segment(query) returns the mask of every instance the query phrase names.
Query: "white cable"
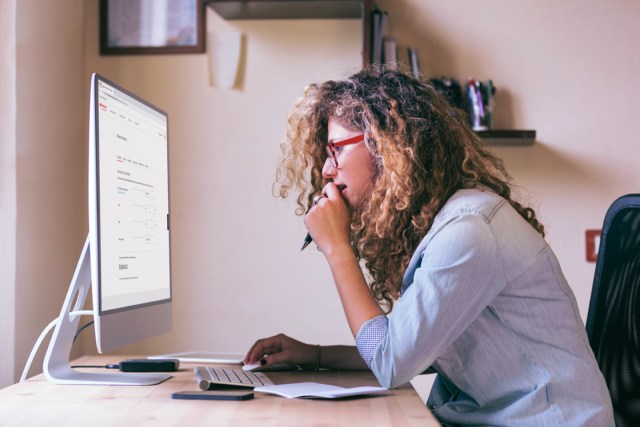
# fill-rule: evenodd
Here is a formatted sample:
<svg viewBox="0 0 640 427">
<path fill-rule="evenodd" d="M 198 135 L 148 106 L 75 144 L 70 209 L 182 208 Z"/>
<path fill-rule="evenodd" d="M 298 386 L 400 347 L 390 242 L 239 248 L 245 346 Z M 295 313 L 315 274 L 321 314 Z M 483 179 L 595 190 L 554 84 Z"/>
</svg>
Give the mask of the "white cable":
<svg viewBox="0 0 640 427">
<path fill-rule="evenodd" d="M 39 347 L 46 336 L 51 329 L 56 326 L 59 319 L 58 317 L 47 325 L 40 335 L 35 344 L 28 359 L 19 382 L 24 382 L 27 376 L 31 365 Z M 94 312 L 90 310 L 81 310 L 79 311 L 74 311 L 69 313 L 69 317 L 74 316 L 90 315 L 92 316 Z"/>
</svg>

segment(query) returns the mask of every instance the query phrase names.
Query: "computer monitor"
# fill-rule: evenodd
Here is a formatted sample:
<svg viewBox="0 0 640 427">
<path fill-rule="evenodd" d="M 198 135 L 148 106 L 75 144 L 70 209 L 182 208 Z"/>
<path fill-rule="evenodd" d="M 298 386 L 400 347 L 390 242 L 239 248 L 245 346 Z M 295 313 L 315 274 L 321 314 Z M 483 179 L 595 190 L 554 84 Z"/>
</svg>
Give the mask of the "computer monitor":
<svg viewBox="0 0 640 427">
<path fill-rule="evenodd" d="M 129 385 L 155 384 L 171 377 L 166 374 L 146 374 L 113 372 L 89 373 L 72 369 L 69 364 L 71 346 L 77 331 L 80 315 L 73 314 L 82 310 L 90 287 L 92 291 L 92 308 L 97 349 L 101 353 L 169 331 L 172 323 L 169 218 L 168 131 L 168 114 L 99 74 L 93 74 L 90 93 L 88 186 L 89 190 L 89 232 L 44 361 L 44 374 L 53 383 Z"/>
</svg>

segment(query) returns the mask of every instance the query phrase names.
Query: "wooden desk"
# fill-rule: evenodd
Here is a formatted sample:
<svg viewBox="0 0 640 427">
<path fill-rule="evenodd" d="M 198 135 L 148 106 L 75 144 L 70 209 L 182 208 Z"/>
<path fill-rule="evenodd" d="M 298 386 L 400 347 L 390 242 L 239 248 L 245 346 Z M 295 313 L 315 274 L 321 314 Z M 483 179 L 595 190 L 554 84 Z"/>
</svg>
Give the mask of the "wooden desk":
<svg viewBox="0 0 640 427">
<path fill-rule="evenodd" d="M 95 386 L 57 385 L 50 383 L 41 375 L 0 390 L 0 426 L 45 426 L 49 427 L 68 426 L 96 427 L 153 426 L 260 426 L 295 427 L 315 425 L 329 426 L 435 426 L 439 425 L 410 385 L 390 391 L 390 395 L 337 400 L 288 399 L 268 394 L 256 393 L 254 399 L 246 401 L 175 400 L 170 398 L 172 392 L 184 390 L 198 390 L 193 371 L 194 364 L 183 363 L 172 379 L 155 386 Z M 379 385 L 370 372 L 340 371 L 322 371 L 318 372 L 269 372 L 269 376 L 276 384 L 293 382 L 314 381 L 348 387 L 362 385 Z M 88 365 L 116 363 L 126 356 L 87 356 L 76 360 L 74 364 Z"/>
</svg>

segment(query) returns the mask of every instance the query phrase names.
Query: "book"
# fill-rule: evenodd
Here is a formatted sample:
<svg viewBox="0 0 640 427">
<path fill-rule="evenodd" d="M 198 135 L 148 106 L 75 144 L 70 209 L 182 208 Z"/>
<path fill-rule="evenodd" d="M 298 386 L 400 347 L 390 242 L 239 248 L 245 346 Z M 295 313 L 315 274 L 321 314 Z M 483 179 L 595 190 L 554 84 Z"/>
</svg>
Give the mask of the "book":
<svg viewBox="0 0 640 427">
<path fill-rule="evenodd" d="M 309 398 L 332 399 L 362 395 L 384 394 L 388 389 L 381 387 L 364 386 L 349 388 L 345 388 L 337 386 L 313 382 L 302 382 L 300 383 L 295 383 L 276 385 L 261 386 L 254 388 L 254 392 L 261 392 L 273 394 L 288 398 Z"/>
<path fill-rule="evenodd" d="M 381 40 L 380 36 L 381 30 L 380 26 L 381 22 L 381 12 L 377 10 L 372 13 L 372 26 L 373 30 L 372 35 L 371 52 L 372 64 L 379 64 L 381 59 L 381 51 L 382 53 L 381 44 Z"/>
<path fill-rule="evenodd" d="M 372 48 L 372 62 L 374 65 L 378 65 L 382 64 L 383 58 L 383 40 L 388 31 L 388 13 L 376 9 L 372 14 L 373 25 Z"/>
<path fill-rule="evenodd" d="M 409 63 L 413 75 L 416 79 L 420 79 L 421 77 L 421 73 L 419 64 L 418 60 L 417 51 L 415 48 L 408 48 L 408 55 Z"/>
<path fill-rule="evenodd" d="M 396 70 L 398 68 L 397 51 L 396 40 L 395 36 L 385 36 L 383 40 L 384 49 L 383 54 L 384 64 L 390 69 Z"/>
</svg>

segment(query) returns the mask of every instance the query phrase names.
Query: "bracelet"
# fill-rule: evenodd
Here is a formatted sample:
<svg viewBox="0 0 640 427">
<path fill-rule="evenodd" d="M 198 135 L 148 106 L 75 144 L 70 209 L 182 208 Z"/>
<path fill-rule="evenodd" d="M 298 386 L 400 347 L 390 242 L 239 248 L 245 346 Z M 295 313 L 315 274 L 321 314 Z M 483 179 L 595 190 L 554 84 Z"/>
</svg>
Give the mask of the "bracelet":
<svg viewBox="0 0 640 427">
<path fill-rule="evenodd" d="M 317 344 L 316 347 L 316 358 L 315 369 L 314 369 L 317 373 L 320 369 L 321 363 L 321 354 L 320 345 Z"/>
</svg>

